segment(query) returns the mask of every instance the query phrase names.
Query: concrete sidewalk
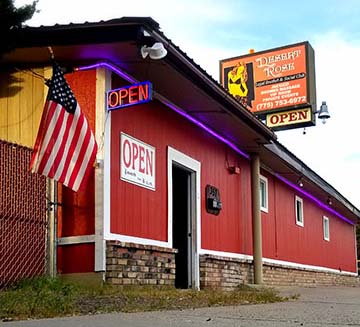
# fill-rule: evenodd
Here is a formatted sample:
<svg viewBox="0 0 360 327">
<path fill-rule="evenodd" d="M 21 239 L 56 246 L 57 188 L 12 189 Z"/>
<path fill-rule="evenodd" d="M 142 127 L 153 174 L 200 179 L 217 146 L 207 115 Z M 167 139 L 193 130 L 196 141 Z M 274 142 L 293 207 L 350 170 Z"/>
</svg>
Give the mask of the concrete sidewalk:
<svg viewBox="0 0 360 327">
<path fill-rule="evenodd" d="M 176 327 L 199 326 L 219 327 L 228 326 L 280 326 L 305 326 L 318 327 L 323 326 L 360 326 L 360 288 L 342 287 L 283 287 L 277 288 L 282 295 L 301 294 L 298 300 L 281 303 L 208 308 L 178 311 L 167 311 L 159 312 L 106 314 L 89 316 L 71 317 L 64 318 L 15 322 L 2 322 L 0 326 L 13 327 L 33 327 L 37 326 L 58 327 L 72 326 L 77 327 L 113 327 L 117 326 L 132 327 L 147 327 L 151 326 L 162 327 L 172 326 Z"/>
</svg>

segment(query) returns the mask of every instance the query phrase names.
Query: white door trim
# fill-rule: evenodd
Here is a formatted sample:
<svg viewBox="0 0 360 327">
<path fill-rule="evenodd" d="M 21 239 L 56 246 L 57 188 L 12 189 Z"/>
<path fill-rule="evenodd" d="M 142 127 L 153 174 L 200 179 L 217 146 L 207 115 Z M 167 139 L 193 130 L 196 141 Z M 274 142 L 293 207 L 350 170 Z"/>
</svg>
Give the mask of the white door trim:
<svg viewBox="0 0 360 327">
<path fill-rule="evenodd" d="M 172 233 L 173 221 L 173 205 L 172 201 L 173 197 L 172 190 L 172 167 L 174 162 L 175 162 L 185 167 L 194 172 L 196 176 L 195 180 L 196 206 L 195 210 L 196 238 L 194 253 L 195 253 L 195 266 L 194 264 L 195 279 L 194 281 L 196 290 L 200 288 L 199 254 L 199 252 L 201 245 L 201 205 L 200 201 L 201 197 L 200 179 L 201 171 L 201 163 L 198 161 L 175 149 L 169 146 L 168 147 L 167 175 L 168 179 L 168 241 L 172 248 L 173 245 L 173 237 Z"/>
</svg>

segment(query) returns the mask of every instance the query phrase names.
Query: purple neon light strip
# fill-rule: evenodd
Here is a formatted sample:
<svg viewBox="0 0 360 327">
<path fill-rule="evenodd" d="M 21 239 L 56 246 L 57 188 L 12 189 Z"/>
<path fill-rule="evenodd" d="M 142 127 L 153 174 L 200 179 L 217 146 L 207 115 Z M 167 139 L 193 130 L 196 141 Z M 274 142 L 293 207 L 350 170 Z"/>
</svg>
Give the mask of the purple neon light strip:
<svg viewBox="0 0 360 327">
<path fill-rule="evenodd" d="M 112 71 L 119 75 L 119 76 L 132 83 L 139 83 L 139 81 L 138 81 L 126 73 L 117 68 L 117 67 L 105 62 L 99 62 L 99 63 L 91 65 L 78 67 L 77 70 L 81 71 L 95 69 L 99 67 L 106 67 L 110 69 Z"/>
<path fill-rule="evenodd" d="M 231 142 L 208 127 L 204 124 L 188 114 L 164 98 L 160 95 L 154 92 L 154 94 L 158 100 L 171 109 L 198 126 L 219 140 L 227 145 L 236 152 L 241 155 L 247 159 L 251 159 L 249 155 L 242 151 L 235 145 Z M 104 62 L 101 62 L 96 64 L 87 66 L 81 66 L 76 69 L 80 71 L 94 69 L 100 67 L 105 67 L 109 69 L 117 74 L 126 80 L 132 83 L 139 83 L 138 81 L 126 73 L 122 71 L 118 68 L 108 63 Z"/>
<path fill-rule="evenodd" d="M 227 145 L 236 152 L 241 155 L 247 159 L 250 159 L 250 156 L 242 151 L 231 142 L 214 131 L 208 127 L 204 124 L 194 118 L 170 102 L 166 100 L 161 96 L 157 94 L 157 98 L 165 105 L 185 118 L 198 126 L 219 140 Z"/>
<path fill-rule="evenodd" d="M 354 225 L 354 222 L 353 222 L 342 215 L 336 211 L 332 208 L 322 202 L 312 195 L 296 185 L 292 183 L 280 175 L 279 174 L 275 174 L 275 176 L 286 184 L 305 196 L 316 203 L 319 206 L 324 209 L 333 214 L 339 218 L 352 225 Z"/>
<path fill-rule="evenodd" d="M 231 142 L 220 135 L 205 125 L 188 114 L 184 112 L 179 108 L 158 94 L 155 94 L 158 99 L 165 105 L 182 116 L 198 126 L 219 140 L 227 145 L 235 151 L 244 157 L 250 160 L 250 156 L 239 149 Z M 326 205 L 312 195 L 296 185 L 292 183 L 280 175 L 275 173 L 275 176 L 289 186 L 296 190 L 300 193 L 304 195 L 313 201 L 319 206 L 343 220 L 349 224 L 354 225 L 354 223 L 348 219 L 343 216 L 332 208 Z M 126 80 L 132 83 L 138 83 L 138 81 L 115 66 L 105 62 L 101 62 L 99 63 L 87 66 L 82 66 L 76 69 L 80 71 L 85 70 L 95 69 L 99 67 L 106 67 L 120 76 Z"/>
</svg>

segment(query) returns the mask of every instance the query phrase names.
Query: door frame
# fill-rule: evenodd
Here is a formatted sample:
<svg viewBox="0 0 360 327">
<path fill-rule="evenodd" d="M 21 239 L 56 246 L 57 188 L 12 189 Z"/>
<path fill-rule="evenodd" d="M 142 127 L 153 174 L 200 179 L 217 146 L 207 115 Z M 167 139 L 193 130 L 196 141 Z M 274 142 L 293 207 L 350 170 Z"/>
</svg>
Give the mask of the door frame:
<svg viewBox="0 0 360 327">
<path fill-rule="evenodd" d="M 192 278 L 194 282 L 193 286 L 196 290 L 200 288 L 199 254 L 201 242 L 201 208 L 200 203 L 201 195 L 200 186 L 201 164 L 200 162 L 173 148 L 168 145 L 167 154 L 167 158 L 168 204 L 168 227 L 169 243 L 173 248 L 173 194 L 172 189 L 173 185 L 172 174 L 172 168 L 174 163 L 179 164 L 189 170 L 193 174 L 195 175 L 195 202 L 193 206 L 196 206 L 190 210 L 193 212 L 192 223 L 196 229 L 193 253 L 194 253 Z"/>
</svg>

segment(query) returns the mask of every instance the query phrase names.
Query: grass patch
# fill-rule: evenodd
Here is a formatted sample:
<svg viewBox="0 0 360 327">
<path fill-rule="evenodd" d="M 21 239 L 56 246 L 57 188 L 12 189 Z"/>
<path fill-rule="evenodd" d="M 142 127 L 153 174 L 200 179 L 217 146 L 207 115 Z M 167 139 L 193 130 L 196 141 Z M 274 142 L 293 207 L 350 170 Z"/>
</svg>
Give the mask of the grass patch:
<svg viewBox="0 0 360 327">
<path fill-rule="evenodd" d="M 263 288 L 254 288 L 243 286 L 231 292 L 226 292 L 218 290 L 203 290 L 199 291 L 187 290 L 180 290 L 170 287 L 150 287 L 146 286 L 118 287 L 105 284 L 100 286 L 75 284 L 55 278 L 38 278 L 23 281 L 12 288 L 0 291 L 0 320 L 11 320 L 33 318 L 45 318 L 81 314 L 90 314 L 112 312 L 129 312 L 180 309 L 203 307 L 278 302 L 288 299 L 279 296 L 273 289 Z"/>
</svg>

